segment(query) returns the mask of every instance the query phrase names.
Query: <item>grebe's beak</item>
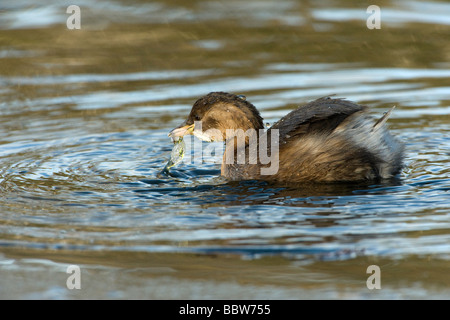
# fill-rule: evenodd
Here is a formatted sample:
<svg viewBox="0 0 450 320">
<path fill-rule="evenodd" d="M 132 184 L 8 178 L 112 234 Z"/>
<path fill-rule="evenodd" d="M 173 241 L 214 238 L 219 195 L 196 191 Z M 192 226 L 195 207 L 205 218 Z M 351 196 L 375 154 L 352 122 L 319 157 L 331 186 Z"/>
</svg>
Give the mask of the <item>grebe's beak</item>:
<svg viewBox="0 0 450 320">
<path fill-rule="evenodd" d="M 174 128 L 173 130 L 169 132 L 168 136 L 171 137 L 174 142 L 178 141 L 181 137 L 186 136 L 184 135 L 192 134 L 194 130 L 194 125 L 195 124 L 187 125 L 184 123 L 178 127 Z"/>
</svg>

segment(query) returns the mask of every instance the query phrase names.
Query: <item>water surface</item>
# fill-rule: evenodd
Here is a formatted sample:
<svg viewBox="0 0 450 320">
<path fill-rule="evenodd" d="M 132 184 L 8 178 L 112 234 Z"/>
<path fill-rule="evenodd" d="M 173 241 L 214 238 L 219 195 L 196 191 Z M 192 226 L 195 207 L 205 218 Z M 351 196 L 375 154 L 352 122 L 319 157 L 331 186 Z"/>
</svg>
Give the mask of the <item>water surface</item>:
<svg viewBox="0 0 450 320">
<path fill-rule="evenodd" d="M 341 298 L 448 298 L 450 261 L 450 119 L 449 4 L 445 2 L 385 1 L 381 4 L 382 22 L 380 30 L 368 30 L 366 24 L 368 3 L 277 1 L 112 1 L 79 1 L 82 19 L 80 31 L 66 29 L 68 1 L 53 1 L 38 5 L 19 0 L 4 6 L 0 26 L 0 297 L 25 299 L 140 298 L 177 299 L 235 298 L 240 299 Z M 369 106 L 376 117 L 395 105 L 395 111 L 388 123 L 392 133 L 406 143 L 406 167 L 396 180 L 377 183 L 285 186 L 252 181 L 230 183 L 220 177 L 220 154 L 177 165 L 169 175 L 160 175 L 173 147 L 167 133 L 185 119 L 195 99 L 211 91 L 227 91 L 246 95 L 270 125 L 300 104 L 332 93 Z M 82 290 L 67 290 L 67 265 L 80 265 L 82 272 Z M 366 285 L 368 265 L 380 265 L 382 290 L 369 290 Z"/>
</svg>

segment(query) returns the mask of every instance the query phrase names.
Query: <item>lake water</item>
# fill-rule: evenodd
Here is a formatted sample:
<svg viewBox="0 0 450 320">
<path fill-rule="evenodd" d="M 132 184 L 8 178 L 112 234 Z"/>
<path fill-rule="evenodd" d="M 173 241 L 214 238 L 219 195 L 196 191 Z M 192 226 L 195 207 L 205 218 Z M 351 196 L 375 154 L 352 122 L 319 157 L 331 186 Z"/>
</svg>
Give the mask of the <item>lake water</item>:
<svg viewBox="0 0 450 320">
<path fill-rule="evenodd" d="M 154 1 L 48 1 L 43 5 L 23 0 L 0 5 L 0 216 L 0 298 L 31 299 L 363 299 L 450 298 L 450 3 L 433 1 L 381 1 L 381 29 L 367 29 L 369 2 L 331 1 Z M 298 105 L 331 94 L 370 106 L 375 117 L 396 106 L 388 125 L 393 134 L 406 143 L 406 165 L 398 180 L 389 183 L 286 186 L 269 185 L 254 181 L 230 183 L 220 177 L 220 167 L 211 156 L 202 163 L 184 162 L 171 169 L 172 175 L 160 175 L 173 147 L 166 133 L 186 119 L 194 100 L 211 91 L 225 91 L 246 95 L 270 125 Z M 68 30 L 66 8 L 74 2 L 80 7 L 81 29 Z M 78 265 L 81 272 L 81 290 L 68 290 L 68 265 Z M 369 265 L 379 266 L 381 289 L 368 289 Z"/>
</svg>

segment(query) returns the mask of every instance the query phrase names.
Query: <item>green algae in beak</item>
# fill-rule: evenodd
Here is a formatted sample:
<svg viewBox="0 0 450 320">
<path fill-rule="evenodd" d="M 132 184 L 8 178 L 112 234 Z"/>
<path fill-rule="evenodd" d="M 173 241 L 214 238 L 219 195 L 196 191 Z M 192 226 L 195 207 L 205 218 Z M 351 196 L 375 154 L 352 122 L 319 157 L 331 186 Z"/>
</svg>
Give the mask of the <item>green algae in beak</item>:
<svg viewBox="0 0 450 320">
<path fill-rule="evenodd" d="M 170 168 L 171 168 L 179 164 L 183 159 L 185 152 L 185 145 L 184 141 L 182 137 L 178 137 L 178 139 L 174 141 L 174 146 L 172 150 L 171 155 L 169 160 L 162 171 L 164 173 L 169 173 Z"/>
</svg>

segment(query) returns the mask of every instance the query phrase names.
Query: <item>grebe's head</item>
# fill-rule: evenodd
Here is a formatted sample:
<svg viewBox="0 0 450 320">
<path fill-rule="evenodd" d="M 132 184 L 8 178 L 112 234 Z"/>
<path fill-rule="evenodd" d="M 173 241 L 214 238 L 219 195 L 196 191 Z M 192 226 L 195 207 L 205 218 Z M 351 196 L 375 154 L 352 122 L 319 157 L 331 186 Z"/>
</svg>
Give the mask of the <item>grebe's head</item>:
<svg viewBox="0 0 450 320">
<path fill-rule="evenodd" d="M 212 92 L 207 95 L 199 99 L 195 102 L 187 119 L 184 123 L 170 132 L 169 136 L 175 140 L 188 134 L 192 134 L 205 141 L 222 141 L 226 140 L 227 129 L 234 130 L 241 129 L 244 131 L 251 129 L 259 130 L 264 128 L 262 119 L 258 111 L 250 102 L 246 101 L 245 96 L 222 92 Z"/>
</svg>

